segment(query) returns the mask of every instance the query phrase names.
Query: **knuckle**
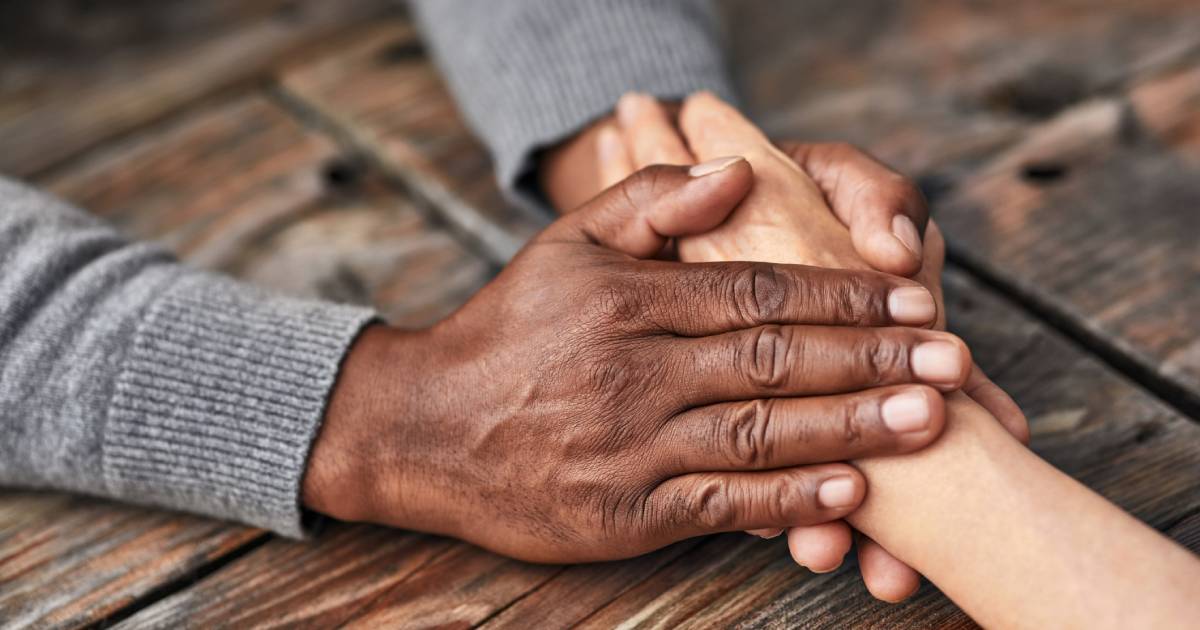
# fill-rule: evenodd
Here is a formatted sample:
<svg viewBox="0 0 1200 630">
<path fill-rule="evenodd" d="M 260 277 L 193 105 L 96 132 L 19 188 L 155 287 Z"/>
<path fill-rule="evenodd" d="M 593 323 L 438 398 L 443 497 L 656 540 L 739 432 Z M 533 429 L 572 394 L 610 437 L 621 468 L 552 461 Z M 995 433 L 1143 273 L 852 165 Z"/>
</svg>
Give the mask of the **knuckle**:
<svg viewBox="0 0 1200 630">
<path fill-rule="evenodd" d="M 621 323 L 636 320 L 642 312 L 641 301 L 632 284 L 618 278 L 610 277 L 596 282 L 586 294 L 584 309 L 590 319 L 604 323 Z"/>
<path fill-rule="evenodd" d="M 784 310 L 787 303 L 788 286 L 786 280 L 775 265 L 767 263 L 750 263 L 743 266 L 734 276 L 733 283 L 734 302 L 738 307 L 744 323 L 755 323 L 778 321 Z"/>
<path fill-rule="evenodd" d="M 623 181 L 622 190 L 624 201 L 635 207 L 639 207 L 657 197 L 665 180 L 665 176 L 671 171 L 670 167 L 663 165 L 651 165 L 638 170 Z"/>
<path fill-rule="evenodd" d="M 783 386 L 787 381 L 792 355 L 791 346 L 794 335 L 792 329 L 776 325 L 757 327 L 746 339 L 744 347 L 741 352 L 742 357 L 740 362 L 742 371 L 751 384 L 765 390 L 775 390 Z"/>
<path fill-rule="evenodd" d="M 796 476 L 779 476 L 766 486 L 765 492 L 767 493 L 763 505 L 765 514 L 771 522 L 786 523 L 799 523 L 804 521 L 804 515 L 806 508 L 811 502 L 808 497 L 813 491 L 809 482 L 802 478 L 798 484 Z"/>
<path fill-rule="evenodd" d="M 868 326 L 878 322 L 885 321 L 886 299 L 878 284 L 861 274 L 855 273 L 848 273 L 842 275 L 832 286 L 827 302 L 838 322 L 859 326 Z"/>
<path fill-rule="evenodd" d="M 690 519 L 698 526 L 707 531 L 724 531 L 732 529 L 736 521 L 736 510 L 728 490 L 726 486 L 715 479 L 707 479 L 697 484 L 690 501 L 688 510 Z"/>
<path fill-rule="evenodd" d="M 871 332 L 861 336 L 857 346 L 855 356 L 859 357 L 861 366 L 864 371 L 864 383 L 871 385 L 878 385 L 898 380 L 907 373 L 909 360 L 908 345 L 895 336 L 877 332 Z"/>
<path fill-rule="evenodd" d="M 867 406 L 858 401 L 840 407 L 837 413 L 837 439 L 845 446 L 858 446 L 864 441 L 865 429 L 870 424 L 870 419 Z"/>
<path fill-rule="evenodd" d="M 722 441 L 726 446 L 729 463 L 740 468 L 764 468 L 771 461 L 772 455 L 769 434 L 772 415 L 773 401 L 769 399 L 761 399 L 732 406 L 724 422 Z"/>
</svg>

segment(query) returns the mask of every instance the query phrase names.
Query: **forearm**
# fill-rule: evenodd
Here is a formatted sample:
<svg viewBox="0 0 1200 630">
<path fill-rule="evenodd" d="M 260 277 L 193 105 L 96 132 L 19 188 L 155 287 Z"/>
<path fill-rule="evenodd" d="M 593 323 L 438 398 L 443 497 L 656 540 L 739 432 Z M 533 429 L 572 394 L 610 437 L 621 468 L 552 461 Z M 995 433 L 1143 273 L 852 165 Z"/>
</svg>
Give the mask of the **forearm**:
<svg viewBox="0 0 1200 630">
<path fill-rule="evenodd" d="M 1037 457 L 1008 434 L 993 418 L 961 392 L 949 397 L 947 427 L 940 441 L 916 454 L 856 462 L 868 479 L 870 489 L 863 507 L 848 519 L 902 560 L 922 572 L 973 617 L 987 627 L 1181 627 L 1200 617 L 1194 589 L 1200 582 L 1200 563 L 1189 553 Z"/>
<path fill-rule="evenodd" d="M 0 426 L 0 484 L 72 491 L 235 519 L 294 535 L 300 534 L 299 488 L 310 443 L 320 424 L 325 403 L 347 348 L 371 314 L 370 310 L 283 298 L 213 274 L 184 267 L 159 247 L 131 242 L 93 217 L 24 186 L 0 178 Z"/>
</svg>

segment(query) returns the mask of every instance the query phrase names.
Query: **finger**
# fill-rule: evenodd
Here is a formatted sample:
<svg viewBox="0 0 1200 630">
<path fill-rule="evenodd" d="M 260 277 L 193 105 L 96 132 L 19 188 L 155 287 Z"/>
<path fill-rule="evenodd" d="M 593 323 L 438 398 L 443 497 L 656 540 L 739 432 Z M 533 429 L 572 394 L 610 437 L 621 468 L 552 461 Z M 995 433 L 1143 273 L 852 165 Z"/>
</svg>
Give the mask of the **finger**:
<svg viewBox="0 0 1200 630">
<path fill-rule="evenodd" d="M 883 547 L 865 535 L 858 534 L 858 558 L 864 582 L 871 594 L 878 599 L 892 603 L 897 603 L 906 599 L 915 593 L 920 586 L 920 575 L 907 565 L 887 552 Z"/>
<path fill-rule="evenodd" d="M 663 248 L 668 238 L 708 231 L 720 223 L 749 191 L 753 181 L 753 174 L 748 162 L 739 158 L 728 158 L 719 164 L 701 165 L 690 168 L 679 166 L 656 166 L 643 169 L 605 190 L 578 210 L 558 220 L 535 238 L 537 242 L 569 242 L 597 244 L 637 258 L 651 257 Z"/>
<path fill-rule="evenodd" d="M 630 157 L 620 132 L 614 123 L 603 124 L 597 133 L 596 147 L 600 187 L 604 189 L 614 185 L 632 174 L 636 169 Z"/>
<path fill-rule="evenodd" d="M 689 405 L 767 398 L 839 394 L 883 386 L 921 383 L 947 392 L 959 389 L 969 374 L 971 363 L 970 353 L 963 341 L 950 333 L 902 327 L 874 328 L 769 325 L 706 337 L 674 339 L 666 346 L 653 349 L 665 369 L 677 379 L 685 379 Z"/>
<path fill-rule="evenodd" d="M 1028 444 L 1030 439 L 1030 432 L 1027 419 L 1019 407 L 1008 394 L 988 378 L 977 365 L 973 365 L 971 372 L 963 388 L 963 392 L 999 420 L 1006 430 L 1024 444 Z"/>
<path fill-rule="evenodd" d="M 676 416 L 658 437 L 666 446 L 675 472 L 761 470 L 848 460 L 863 457 L 900 454 L 919 450 L 936 439 L 944 427 L 944 402 L 937 390 L 924 386 L 895 386 L 842 395 L 750 400 L 696 407 Z"/>
<path fill-rule="evenodd" d="M 679 124 L 693 155 L 697 160 L 704 160 L 721 155 L 747 155 L 751 153 L 760 153 L 765 149 L 773 146 L 763 133 L 734 107 L 709 92 L 697 92 L 686 99 L 680 113 Z"/>
<path fill-rule="evenodd" d="M 793 527 L 788 530 L 788 544 L 790 553 L 795 562 L 816 573 L 829 573 L 840 567 L 852 545 L 852 536 L 850 528 L 845 521 L 839 520 L 821 524 L 799 527 Z"/>
<path fill-rule="evenodd" d="M 845 143 L 792 143 L 782 147 L 812 179 L 824 195 L 832 211 L 850 230 L 855 250 L 873 267 L 884 272 L 910 276 L 920 270 L 923 258 L 922 236 L 928 217 L 928 208 L 924 196 L 914 183 L 852 145 Z"/>
<path fill-rule="evenodd" d="M 714 472 L 695 473 L 672 478 L 659 485 L 648 498 L 650 513 L 658 515 L 665 541 L 722 532 L 785 527 L 795 525 L 811 525 L 841 518 L 856 509 L 865 494 L 865 481 L 857 470 L 846 464 L 825 465 L 757 472 L 718 473 Z"/>
<path fill-rule="evenodd" d="M 634 164 L 639 168 L 656 164 L 693 164 L 695 160 L 687 148 L 681 135 L 676 129 L 664 107 L 654 97 L 639 93 L 628 93 L 619 100 L 616 109 L 616 116 L 624 143 L 628 147 Z"/>
<path fill-rule="evenodd" d="M 764 539 L 772 539 L 778 536 L 784 532 L 784 528 L 763 528 L 761 529 L 746 530 L 746 534 L 757 536 Z"/>
<path fill-rule="evenodd" d="M 722 263 L 661 263 L 641 265 L 636 279 L 638 290 L 654 308 L 648 314 L 649 323 L 663 331 L 686 336 L 710 335 L 768 324 L 805 324 L 843 326 L 920 326 L 932 324 L 937 318 L 937 307 L 931 292 L 916 282 L 877 272 L 828 269 L 808 266 L 742 262 Z"/>
</svg>

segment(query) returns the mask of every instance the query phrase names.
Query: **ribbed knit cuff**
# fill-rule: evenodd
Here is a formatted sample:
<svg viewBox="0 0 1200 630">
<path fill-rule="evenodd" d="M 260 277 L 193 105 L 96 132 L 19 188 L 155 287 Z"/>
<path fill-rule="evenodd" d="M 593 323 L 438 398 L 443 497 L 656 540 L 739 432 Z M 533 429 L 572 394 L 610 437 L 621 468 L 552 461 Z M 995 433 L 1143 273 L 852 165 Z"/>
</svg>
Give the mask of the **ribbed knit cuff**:
<svg viewBox="0 0 1200 630">
<path fill-rule="evenodd" d="M 125 499 L 236 520 L 295 537 L 304 535 L 300 495 L 305 463 L 342 360 L 358 332 L 375 316 L 369 309 L 284 298 L 209 273 L 185 272 L 151 304 L 122 363 L 104 432 L 103 469 L 109 493 Z"/>
<path fill-rule="evenodd" d="M 620 96 L 629 91 L 646 92 L 663 99 L 678 100 L 697 90 L 709 90 L 733 102 L 735 96 L 725 63 L 717 13 L 710 0 L 506 0 L 497 3 L 474 0 L 418 0 L 413 3 L 435 55 L 473 129 L 486 142 L 496 162 L 497 177 L 510 199 L 524 207 L 545 210 L 545 203 L 532 176 L 538 151 L 556 144 L 612 110 Z"/>
</svg>

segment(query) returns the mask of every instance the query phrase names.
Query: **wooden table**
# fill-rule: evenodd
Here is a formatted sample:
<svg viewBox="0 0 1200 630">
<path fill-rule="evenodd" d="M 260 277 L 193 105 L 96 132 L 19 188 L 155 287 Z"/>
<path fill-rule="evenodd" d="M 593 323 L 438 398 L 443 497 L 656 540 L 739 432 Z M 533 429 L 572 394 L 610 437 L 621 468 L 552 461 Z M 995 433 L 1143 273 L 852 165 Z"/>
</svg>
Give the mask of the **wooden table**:
<svg viewBox="0 0 1200 630">
<path fill-rule="evenodd" d="M 1200 140 L 1200 5 L 1188 0 L 996 1 L 972 2 L 853 0 L 790 2 L 726 2 L 735 67 L 752 113 L 778 136 L 857 141 L 919 180 L 952 244 L 946 279 L 952 327 L 970 343 L 980 363 L 1026 409 L 1040 455 L 1178 541 L 1200 551 Z M 220 0 L 139 4 L 137 16 L 95 9 L 64 28 L 55 11 L 72 3 L 57 0 L 0 9 L 0 137 L 0 171 L 29 179 L 114 221 L 131 235 L 165 242 L 187 261 L 294 294 L 373 304 L 398 324 L 427 325 L 464 302 L 541 225 L 500 201 L 485 154 L 465 130 L 405 16 L 379 0 Z M 333 524 L 312 542 L 297 542 L 232 524 L 75 496 L 12 490 L 0 492 L 0 622 L 40 627 L 309 625 L 502 627 L 643 626 L 966 627 L 972 621 L 929 584 L 904 605 L 885 605 L 868 597 L 852 560 L 832 575 L 813 575 L 791 563 L 783 543 L 734 534 L 691 540 L 631 561 L 583 566 L 536 566 L 512 561 L 453 540 L 368 526 Z"/>
</svg>

